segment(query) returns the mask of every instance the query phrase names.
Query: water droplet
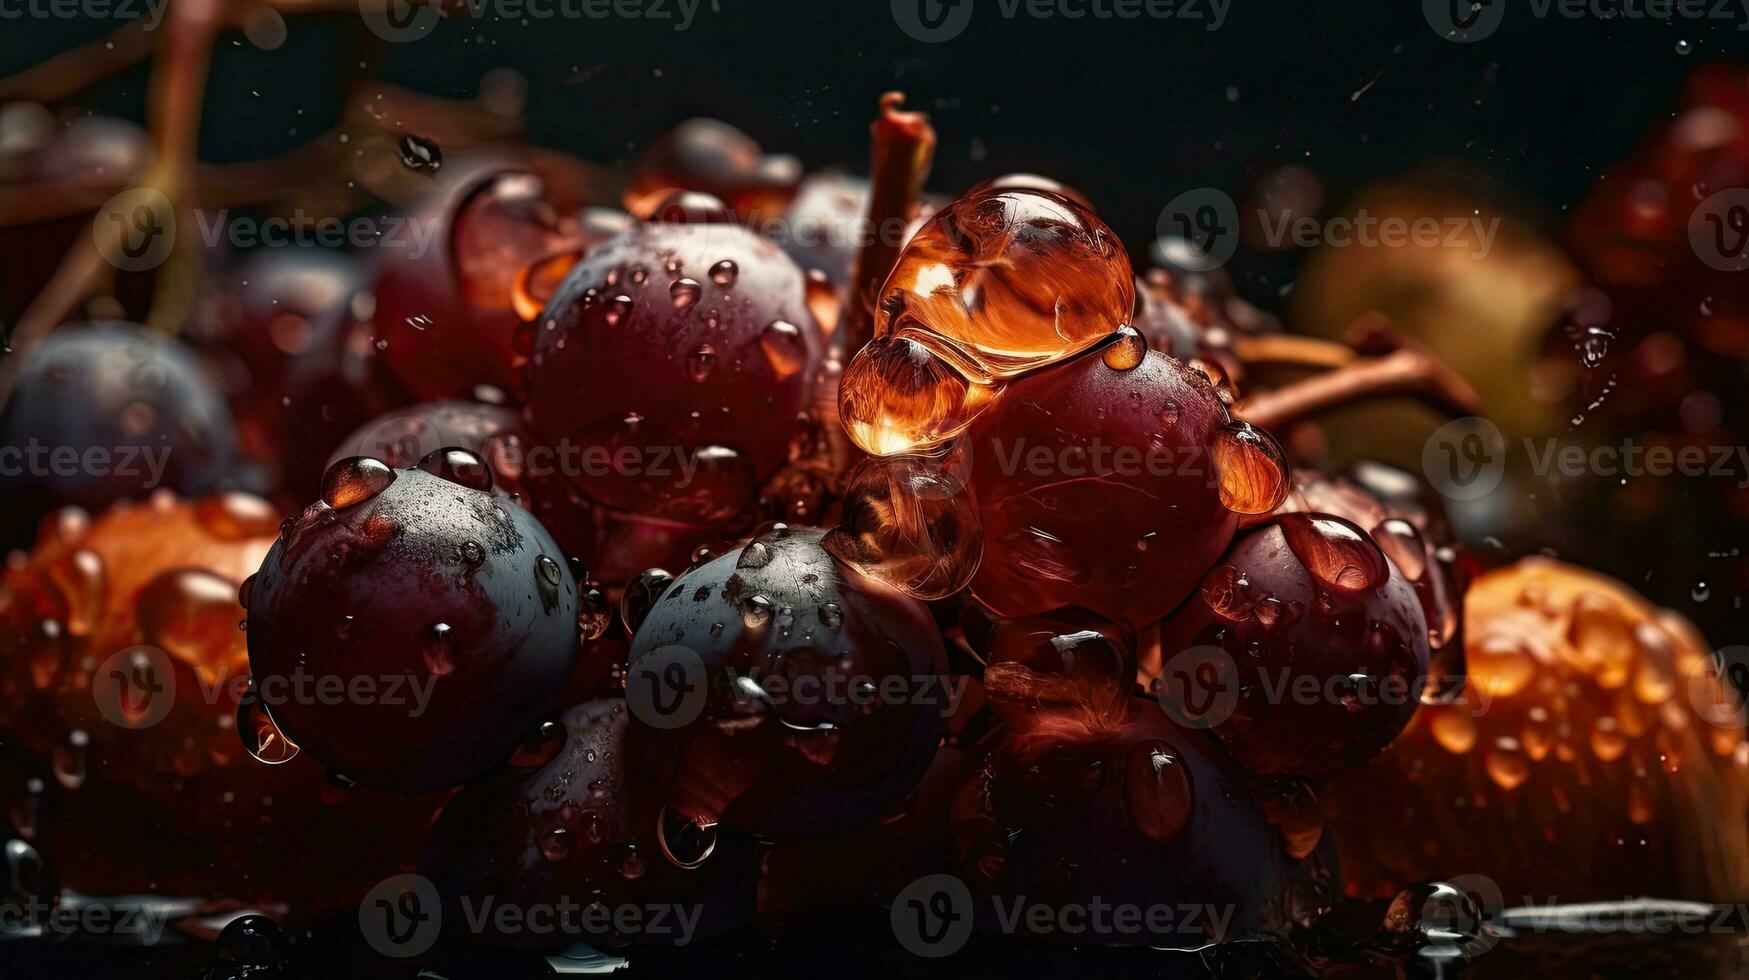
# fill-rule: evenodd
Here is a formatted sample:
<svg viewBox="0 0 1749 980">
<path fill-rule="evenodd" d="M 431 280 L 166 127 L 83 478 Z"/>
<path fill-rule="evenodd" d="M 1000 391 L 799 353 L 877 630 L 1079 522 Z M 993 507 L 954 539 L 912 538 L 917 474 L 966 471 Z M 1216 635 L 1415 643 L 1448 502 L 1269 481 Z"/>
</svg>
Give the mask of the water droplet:
<svg viewBox="0 0 1749 980">
<path fill-rule="evenodd" d="M 608 327 L 617 327 L 633 312 L 634 302 L 631 297 L 624 294 L 620 294 L 613 297 L 606 306 L 603 315 L 604 321 Z"/>
<path fill-rule="evenodd" d="M 554 760 L 567 743 L 567 732 L 564 725 L 553 721 L 546 721 L 535 726 L 521 741 L 510 759 L 510 763 L 513 767 L 532 769 L 543 767 Z"/>
<path fill-rule="evenodd" d="M 700 284 L 695 280 L 690 278 L 681 278 L 676 280 L 671 284 L 669 292 L 675 309 L 685 309 L 696 303 L 700 296 L 702 291 Z"/>
<path fill-rule="evenodd" d="M 737 560 L 736 565 L 737 569 L 755 569 L 762 568 L 770 563 L 772 556 L 769 548 L 763 542 L 755 541 L 746 546 Z"/>
<path fill-rule="evenodd" d="M 1678 54 L 1685 56 L 1691 53 L 1693 49 L 1692 43 L 1685 39 L 1680 39 L 1675 44 L 1675 49 Z"/>
<path fill-rule="evenodd" d="M 1503 790 L 1512 791 L 1525 782 L 1531 772 L 1519 740 L 1508 737 L 1499 737 L 1488 750 L 1485 757 L 1485 767 L 1490 778 Z"/>
<path fill-rule="evenodd" d="M 216 676 L 244 658 L 244 638 L 237 634 L 236 592 L 230 580 L 201 568 L 175 568 L 157 575 L 139 591 L 136 608 L 138 622 L 145 641 L 210 676 Z"/>
<path fill-rule="evenodd" d="M 761 348 L 773 370 L 780 379 L 788 379 L 806 368 L 807 352 L 805 341 L 799 328 L 788 321 L 776 320 L 766 326 L 760 336 Z"/>
<path fill-rule="evenodd" d="M 755 595 L 748 598 L 741 603 L 741 615 L 744 626 L 750 630 L 762 629 L 771 622 L 774 614 L 772 600 L 762 595 Z"/>
<path fill-rule="evenodd" d="M 1105 365 L 1113 370 L 1126 371 L 1136 368 L 1144 362 L 1148 350 L 1147 341 L 1139 331 L 1128 325 L 1118 327 L 1113 339 L 1103 352 L 1102 358 Z"/>
<path fill-rule="evenodd" d="M 467 541 L 462 545 L 461 550 L 463 561 L 470 566 L 480 566 L 484 561 L 486 556 L 484 549 L 477 541 Z"/>
<path fill-rule="evenodd" d="M 265 705 L 261 703 L 253 679 L 239 703 L 235 727 L 246 751 L 256 760 L 267 765 L 281 765 L 296 757 L 300 748 L 287 738 L 271 717 Z"/>
<path fill-rule="evenodd" d="M 52 755 L 52 769 L 57 782 L 67 790 L 76 790 L 82 786 L 88 775 L 89 735 L 81 729 L 75 729 L 69 732 L 64 742 L 54 748 Z"/>
<path fill-rule="evenodd" d="M 1280 516 L 1277 522 L 1290 549 L 1308 571 L 1322 583 L 1334 589 L 1351 592 L 1377 588 L 1385 583 L 1389 573 L 1384 554 L 1375 541 L 1350 522 L 1333 516 L 1295 513 Z"/>
<path fill-rule="evenodd" d="M 1283 452 L 1272 436 L 1244 422 L 1239 422 L 1215 434 L 1211 448 L 1222 504 L 1235 513 L 1250 515 L 1265 514 L 1274 510 L 1285 499 L 1291 483 L 1290 471 Z"/>
<path fill-rule="evenodd" d="M 408 169 L 418 172 L 434 173 L 441 167 L 443 156 L 441 148 L 436 142 L 413 134 L 403 134 L 398 140 L 397 145 L 401 161 Z"/>
<path fill-rule="evenodd" d="M 540 849 L 543 856 L 550 861 L 560 861 L 565 859 L 570 853 L 567 830 L 563 828 L 555 828 L 542 835 L 540 839 Z"/>
<path fill-rule="evenodd" d="M 579 628 L 582 639 L 586 642 L 592 642 L 604 635 L 612 622 L 612 612 L 607 598 L 599 588 L 589 588 L 582 594 L 579 606 Z"/>
<path fill-rule="evenodd" d="M 673 576 L 663 569 L 653 568 L 639 573 L 627 585 L 621 599 L 621 617 L 628 636 L 634 635 L 657 601 L 667 590 L 673 581 Z"/>
<path fill-rule="evenodd" d="M 468 450 L 454 447 L 447 447 L 436 450 L 422 458 L 416 466 L 419 470 L 476 491 L 489 492 L 493 486 L 493 477 L 490 469 L 479 456 Z"/>
<path fill-rule="evenodd" d="M 719 286 L 727 288 L 734 284 L 738 275 L 738 266 L 732 259 L 723 259 L 712 265 L 709 271 L 709 276 L 712 282 Z"/>
<path fill-rule="evenodd" d="M 453 672 L 455 666 L 451 658 L 454 638 L 452 627 L 444 623 L 436 623 L 429 629 L 422 651 L 422 657 L 427 668 L 433 677 L 443 677 Z"/>
<path fill-rule="evenodd" d="M 106 570 L 100 555 L 88 549 L 81 548 L 49 564 L 46 571 L 49 579 L 61 594 L 66 607 L 65 627 L 68 634 L 75 637 L 89 636 L 101 616 L 106 582 Z"/>
<path fill-rule="evenodd" d="M 1389 518 L 1373 530 L 1373 537 L 1387 557 L 1394 563 L 1404 577 L 1412 581 L 1419 581 L 1426 572 L 1428 552 L 1424 540 L 1412 523 L 1400 518 Z"/>
<path fill-rule="evenodd" d="M 686 359 L 686 374 L 693 382 L 703 382 L 709 377 L 715 368 L 718 358 L 715 350 L 710 344 L 702 344 L 688 355 Z"/>
<path fill-rule="evenodd" d="M 716 823 L 701 823 L 685 818 L 671 806 L 664 806 L 658 817 L 656 832 L 658 844 L 664 856 L 675 866 L 689 871 L 703 865 L 714 852 L 717 842 Z"/>
<path fill-rule="evenodd" d="M 387 488 L 395 479 L 395 472 L 382 461 L 368 457 L 352 457 L 335 462 L 324 474 L 320 494 L 322 501 L 332 508 L 338 510 L 369 500 Z"/>
<path fill-rule="evenodd" d="M 1182 764 L 1165 743 L 1147 743 L 1132 747 L 1128 752 L 1124 781 L 1124 802 L 1131 824 L 1142 834 L 1155 842 L 1166 843 L 1173 841 L 1188 823 L 1194 811 L 1189 783 Z"/>
</svg>

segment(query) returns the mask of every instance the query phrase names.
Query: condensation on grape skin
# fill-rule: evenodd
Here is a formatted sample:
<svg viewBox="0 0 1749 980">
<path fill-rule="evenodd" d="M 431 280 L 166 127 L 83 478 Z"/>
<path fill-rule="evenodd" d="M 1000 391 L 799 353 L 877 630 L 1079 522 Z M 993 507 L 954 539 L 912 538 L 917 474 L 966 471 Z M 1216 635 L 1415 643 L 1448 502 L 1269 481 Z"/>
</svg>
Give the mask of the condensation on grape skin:
<svg viewBox="0 0 1749 980">
<path fill-rule="evenodd" d="M 1222 504 L 1235 513 L 1247 515 L 1267 514 L 1280 505 L 1291 487 L 1291 473 L 1284 453 L 1272 436 L 1243 422 L 1238 422 L 1215 433 L 1210 446 Z"/>
<path fill-rule="evenodd" d="M 1378 588 L 1388 579 L 1389 570 L 1384 553 L 1371 537 L 1350 522 L 1334 516 L 1293 513 L 1280 516 L 1277 522 L 1290 549 L 1308 571 L 1325 586 L 1344 592 L 1356 592 Z"/>
<path fill-rule="evenodd" d="M 914 339 L 900 337 L 877 339 L 857 353 L 845 371 L 840 388 L 839 415 L 853 443 L 874 456 L 926 453 L 958 435 L 999 397 L 1000 388 L 972 384 Z"/>
</svg>

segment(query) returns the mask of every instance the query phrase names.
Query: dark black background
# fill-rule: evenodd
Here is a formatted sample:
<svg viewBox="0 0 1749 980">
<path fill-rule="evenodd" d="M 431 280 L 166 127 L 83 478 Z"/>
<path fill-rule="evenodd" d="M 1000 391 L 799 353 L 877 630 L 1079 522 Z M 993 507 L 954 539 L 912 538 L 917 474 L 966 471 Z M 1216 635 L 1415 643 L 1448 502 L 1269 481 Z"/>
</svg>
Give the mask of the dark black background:
<svg viewBox="0 0 1749 980">
<path fill-rule="evenodd" d="M 994 173 L 1028 169 L 1052 175 L 1088 192 L 1127 241 L 1146 242 L 1161 206 L 1181 191 L 1204 185 L 1236 190 L 1250 170 L 1275 162 L 1303 162 L 1321 172 L 1335 201 L 1367 179 L 1428 163 L 1455 163 L 1521 195 L 1531 215 L 1553 221 L 1669 107 L 1684 75 L 1708 58 L 1749 56 L 1749 13 L 1733 9 L 1734 21 L 1534 18 L 1527 3 L 1513 2 L 1498 33 L 1469 46 L 1444 40 L 1427 24 L 1419 0 L 1233 0 L 1221 30 L 1205 31 L 1206 21 L 1003 18 L 997 0 L 976 0 L 971 25 L 951 42 L 922 44 L 900 31 L 887 0 L 714 0 L 704 0 L 691 29 L 676 32 L 673 20 L 450 21 L 414 44 L 382 43 L 347 12 L 291 18 L 287 43 L 267 53 L 233 33 L 221 44 L 208 93 L 200 153 L 216 163 L 276 155 L 320 134 L 336 121 L 347 77 L 362 72 L 446 97 L 472 96 L 486 70 L 510 65 L 528 77 L 531 139 L 602 161 L 621 160 L 678 120 L 701 113 L 732 121 L 773 150 L 797 153 L 807 165 L 865 166 L 868 121 L 878 92 L 897 87 L 932 114 L 942 141 L 931 187 L 953 192 Z M 8 74 L 60 49 L 100 37 L 117 22 L 26 19 L 0 22 L 0 73 Z M 140 117 L 146 76 L 141 68 L 103 84 L 80 101 L 97 110 Z M 1254 280 L 1248 291 L 1266 305 L 1275 299 Z"/>
</svg>

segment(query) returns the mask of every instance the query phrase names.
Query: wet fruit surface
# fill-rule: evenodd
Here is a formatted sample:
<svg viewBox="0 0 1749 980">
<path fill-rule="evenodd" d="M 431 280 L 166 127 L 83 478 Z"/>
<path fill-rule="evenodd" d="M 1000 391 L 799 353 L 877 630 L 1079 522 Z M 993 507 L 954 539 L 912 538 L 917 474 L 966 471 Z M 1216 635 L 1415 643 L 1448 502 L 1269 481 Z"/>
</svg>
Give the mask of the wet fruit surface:
<svg viewBox="0 0 1749 980">
<path fill-rule="evenodd" d="M 1156 689 L 1187 716 L 1204 718 L 1243 765 L 1260 774 L 1316 777 L 1361 764 L 1387 746 L 1415 714 L 1428 678 L 1428 630 L 1416 591 L 1374 539 L 1349 522 L 1335 516 L 1292 513 L 1241 534 L 1185 606 L 1166 619 L 1161 636 L 1162 664 L 1146 671 L 1160 677 Z"/>
<path fill-rule="evenodd" d="M 596 249 L 572 271 L 537 323 L 529 370 L 528 416 L 539 440 L 568 459 L 567 479 L 587 498 L 617 511 L 700 526 L 725 523 L 752 503 L 763 482 L 785 462 L 799 433 L 823 354 L 823 341 L 807 304 L 803 273 L 776 247 L 731 224 L 641 224 Z"/>
<path fill-rule="evenodd" d="M 1000 928 L 991 909 L 1017 898 L 1062 907 L 1093 902 L 1177 902 L 1176 895 L 1193 895 L 1223 915 L 1187 915 L 1105 931 L 1102 941 L 1186 949 L 1271 932 L 1329 902 L 1329 847 L 1311 859 L 1294 859 L 1261 807 L 1204 735 L 1177 728 L 1150 701 L 1132 700 L 1085 724 L 1045 723 L 996 733 L 980 749 L 982 758 L 954 801 L 952 831 L 966 881 L 978 896 L 996 896 L 999 903 L 978 902 L 981 928 Z M 1032 938 L 1077 942 L 1075 923 L 1046 917 L 1023 927 Z"/>
<path fill-rule="evenodd" d="M 1393 747 L 1366 770 L 1337 782 L 1329 799 L 1352 893 L 1380 896 L 1399 883 L 1485 872 L 1509 895 L 1554 893 L 1579 901 L 1604 900 L 1623 890 L 1708 895 L 1731 891 L 1749 866 L 1749 839 L 1740 816 L 1749 810 L 1749 783 L 1741 697 L 1691 625 L 1604 576 L 1545 559 L 1529 559 L 1478 577 L 1466 602 L 1469 681 L 1452 703 L 1426 707 Z M 1415 828 L 1412 842 L 1380 828 Z"/>
<path fill-rule="evenodd" d="M 966 438 L 972 461 L 970 481 L 984 525 L 984 558 L 971 587 L 978 600 L 1002 616 L 1026 615 L 1072 605 L 1136 625 L 1156 620 L 1179 603 L 1229 543 L 1239 516 L 1224 506 L 1212 471 L 1211 446 L 1228 424 L 1225 410 L 1202 377 L 1165 355 L 1152 351 L 1134 368 L 1114 370 L 1100 356 L 1089 356 L 1025 377 L 1010 385 L 1000 404 L 974 424 Z"/>
<path fill-rule="evenodd" d="M 561 720 L 563 746 L 537 768 L 505 768 L 460 793 L 444 807 L 422 862 L 422 870 L 437 886 L 454 913 L 486 901 L 520 907 L 575 908 L 574 921 L 554 923 L 555 929 L 569 927 L 568 941 L 615 945 L 631 943 L 686 944 L 741 926 L 752 916 L 756 880 L 751 840 L 728 829 L 687 822 L 669 809 L 630 737 L 632 718 L 623 700 L 585 702 L 567 710 Z M 555 945 L 552 935 L 514 928 L 492 938 L 508 944 Z M 683 902 L 700 909 L 698 917 L 655 915 L 658 905 Z M 630 904 L 649 911 L 634 922 L 612 914 Z M 609 914 L 585 915 L 593 905 Z"/>
<path fill-rule="evenodd" d="M 247 588 L 251 664 L 264 707 L 285 737 L 348 779 L 397 790 L 437 789 L 476 777 L 505 759 L 517 742 L 549 713 L 579 654 L 577 584 L 549 535 L 509 497 L 417 468 L 401 470 L 362 456 L 334 464 L 324 479 L 323 496 L 286 529 Z M 323 685 L 353 693 L 319 698 L 307 693 Z"/>
<path fill-rule="evenodd" d="M 675 806 L 690 817 L 778 838 L 819 835 L 856 826 L 878 816 L 913 787 L 933 754 L 950 702 L 942 643 L 925 606 L 838 563 L 824 547 L 820 531 L 779 529 L 677 578 L 652 608 L 635 635 L 628 659 L 627 690 L 638 726 L 635 735 Z"/>
<path fill-rule="evenodd" d="M 0 479 L 0 487 L 14 504 L 6 535 L 16 543 L 25 540 L 33 516 L 59 504 L 99 508 L 120 499 L 142 499 L 158 487 L 199 493 L 234 484 L 236 438 L 229 410 L 186 347 L 169 337 L 130 324 L 98 323 L 59 331 L 20 366 L 16 386 L 0 415 L 0 444 L 19 458 Z"/>
</svg>

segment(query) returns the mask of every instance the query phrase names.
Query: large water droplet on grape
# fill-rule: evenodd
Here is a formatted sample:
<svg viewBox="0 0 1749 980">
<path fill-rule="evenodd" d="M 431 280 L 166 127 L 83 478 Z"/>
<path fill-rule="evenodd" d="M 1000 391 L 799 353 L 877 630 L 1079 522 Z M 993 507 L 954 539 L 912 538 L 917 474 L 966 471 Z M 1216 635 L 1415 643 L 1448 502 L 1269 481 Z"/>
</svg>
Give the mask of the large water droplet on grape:
<svg viewBox="0 0 1749 980">
<path fill-rule="evenodd" d="M 490 469 L 480 457 L 469 450 L 453 447 L 446 447 L 432 452 L 419 461 L 417 468 L 427 473 L 476 491 L 487 492 L 493 488 L 493 477 Z"/>
<path fill-rule="evenodd" d="M 1291 484 L 1290 470 L 1283 452 L 1271 435 L 1242 422 L 1215 433 L 1211 449 L 1222 504 L 1235 513 L 1250 515 L 1266 514 L 1274 510 L 1285 499 Z"/>
<path fill-rule="evenodd" d="M 1383 553 L 1375 541 L 1350 522 L 1332 515 L 1284 514 L 1276 521 L 1290 549 L 1306 569 L 1320 582 L 1333 589 L 1354 592 L 1377 588 L 1387 581 L 1389 569 Z"/>
<path fill-rule="evenodd" d="M 394 471 L 385 463 L 369 457 L 352 457 L 336 461 L 325 473 L 322 480 L 320 497 L 329 507 L 338 510 L 369 500 L 387 488 L 395 479 Z"/>
<path fill-rule="evenodd" d="M 951 459 L 905 456 L 866 459 L 852 474 L 847 484 L 841 526 L 827 533 L 822 545 L 840 560 L 918 599 L 942 599 L 963 589 L 976 571 L 983 554 L 981 525 L 971 491 L 951 470 Z"/>
<path fill-rule="evenodd" d="M 1136 368 L 1144 362 L 1148 349 L 1147 342 L 1143 335 L 1132 326 L 1125 325 L 1120 327 L 1102 354 L 1103 363 L 1112 370 L 1126 371 Z"/>
<path fill-rule="evenodd" d="M 994 401 L 999 393 L 998 388 L 972 384 L 919 343 L 908 337 L 877 339 L 858 352 L 847 367 L 840 387 L 840 416 L 854 444 L 875 456 L 927 452 L 959 434 Z"/>
</svg>

